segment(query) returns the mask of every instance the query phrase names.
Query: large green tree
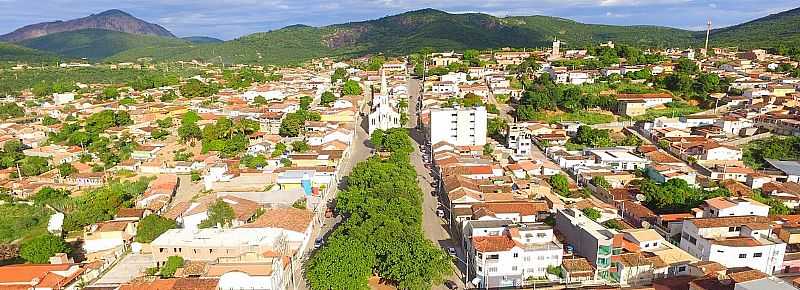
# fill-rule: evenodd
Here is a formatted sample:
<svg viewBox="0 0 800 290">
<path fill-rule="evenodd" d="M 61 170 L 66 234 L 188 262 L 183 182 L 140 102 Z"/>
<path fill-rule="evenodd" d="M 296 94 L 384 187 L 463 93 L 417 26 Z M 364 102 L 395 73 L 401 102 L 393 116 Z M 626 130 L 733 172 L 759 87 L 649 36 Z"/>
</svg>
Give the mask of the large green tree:
<svg viewBox="0 0 800 290">
<path fill-rule="evenodd" d="M 151 214 L 143 218 L 137 226 L 136 242 L 149 243 L 165 232 L 170 229 L 176 228 L 177 226 L 176 222 L 173 220 L 165 218 L 155 214 Z"/>
<path fill-rule="evenodd" d="M 50 257 L 57 253 L 68 253 L 70 248 L 67 245 L 62 238 L 48 234 L 42 234 L 22 244 L 19 255 L 28 262 L 32 263 L 41 264 L 48 263 Z"/>
</svg>

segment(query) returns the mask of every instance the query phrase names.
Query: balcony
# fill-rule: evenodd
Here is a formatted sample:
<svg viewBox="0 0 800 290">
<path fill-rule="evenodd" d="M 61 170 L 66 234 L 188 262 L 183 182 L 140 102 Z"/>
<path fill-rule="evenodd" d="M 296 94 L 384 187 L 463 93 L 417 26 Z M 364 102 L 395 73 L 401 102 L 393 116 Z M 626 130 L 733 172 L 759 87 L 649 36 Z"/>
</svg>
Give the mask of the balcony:
<svg viewBox="0 0 800 290">
<path fill-rule="evenodd" d="M 612 254 L 612 248 L 609 246 L 599 246 L 597 251 L 598 255 L 603 256 L 607 256 Z"/>
</svg>

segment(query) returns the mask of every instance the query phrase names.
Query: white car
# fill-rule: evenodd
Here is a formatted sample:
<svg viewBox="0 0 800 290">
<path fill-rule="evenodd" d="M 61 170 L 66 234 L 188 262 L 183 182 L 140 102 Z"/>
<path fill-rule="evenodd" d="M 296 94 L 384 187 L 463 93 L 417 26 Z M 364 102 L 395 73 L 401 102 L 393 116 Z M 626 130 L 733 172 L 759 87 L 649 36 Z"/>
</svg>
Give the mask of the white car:
<svg viewBox="0 0 800 290">
<path fill-rule="evenodd" d="M 442 209 L 438 209 L 437 211 L 437 215 L 441 218 L 444 218 L 444 214 L 445 215 L 443 210 Z"/>
</svg>

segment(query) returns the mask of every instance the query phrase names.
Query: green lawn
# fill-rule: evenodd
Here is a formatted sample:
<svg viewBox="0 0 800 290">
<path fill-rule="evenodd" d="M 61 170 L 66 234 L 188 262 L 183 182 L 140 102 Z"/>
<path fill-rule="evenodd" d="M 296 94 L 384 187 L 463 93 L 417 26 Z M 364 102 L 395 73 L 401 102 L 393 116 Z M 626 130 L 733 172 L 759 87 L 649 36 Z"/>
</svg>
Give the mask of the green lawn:
<svg viewBox="0 0 800 290">
<path fill-rule="evenodd" d="M 16 204 L 4 204 L 0 205 L 0 243 L 9 243 L 21 239 L 25 240 L 36 236 L 45 233 L 51 211 L 43 207 L 18 203 Z"/>
<path fill-rule="evenodd" d="M 568 121 L 578 121 L 584 124 L 590 125 L 614 122 L 615 118 L 613 115 L 598 113 L 580 111 L 580 112 L 567 113 L 549 114 L 545 112 L 538 112 L 534 114 L 534 120 L 542 121 L 549 123 L 554 123 Z"/>
<path fill-rule="evenodd" d="M 657 118 L 662 117 L 680 117 L 697 113 L 701 111 L 700 107 L 690 105 L 683 103 L 673 105 L 665 108 L 655 109 L 647 109 L 646 114 L 628 118 L 634 121 L 651 121 Z"/>
</svg>

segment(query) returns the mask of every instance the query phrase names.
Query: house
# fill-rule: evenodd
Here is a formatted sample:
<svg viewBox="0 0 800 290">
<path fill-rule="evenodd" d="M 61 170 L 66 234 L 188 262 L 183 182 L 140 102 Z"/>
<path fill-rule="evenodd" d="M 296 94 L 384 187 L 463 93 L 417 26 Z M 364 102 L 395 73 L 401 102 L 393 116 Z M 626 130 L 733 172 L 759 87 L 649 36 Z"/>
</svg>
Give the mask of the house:
<svg viewBox="0 0 800 290">
<path fill-rule="evenodd" d="M 20 264 L 0 266 L 0 288 L 12 290 L 35 289 L 49 289 L 53 290 L 72 289 L 80 289 L 79 285 L 82 281 L 81 277 L 85 274 L 86 269 L 75 263 L 58 263 L 54 264 Z"/>
<path fill-rule="evenodd" d="M 518 225 L 510 225 L 499 235 L 485 235 L 473 236 L 471 242 L 472 248 L 468 250 L 468 257 L 472 262 L 470 267 L 475 271 L 476 279 L 480 280 L 478 288 L 518 286 L 523 285 L 526 279 L 546 277 L 548 268 L 561 265 L 563 251 L 563 247 L 555 237 L 552 227 L 542 224 L 522 224 Z"/>
<path fill-rule="evenodd" d="M 636 170 L 645 168 L 649 161 L 645 159 L 632 154 L 626 150 L 610 149 L 591 149 L 586 152 L 594 158 L 595 163 L 604 166 L 609 166 L 613 170 Z"/>
<path fill-rule="evenodd" d="M 706 200 L 701 206 L 702 212 L 702 217 L 707 218 L 734 216 L 768 216 L 770 207 L 764 204 L 749 198 L 741 197 L 717 197 Z"/>
<path fill-rule="evenodd" d="M 680 248 L 703 261 L 715 261 L 729 268 L 736 267 L 753 267 L 757 270 L 770 274 L 782 269 L 782 265 L 786 248 L 786 243 L 780 240 L 772 231 L 769 218 L 761 216 L 733 216 L 729 217 L 697 218 L 683 220 Z"/>
<path fill-rule="evenodd" d="M 617 94 L 616 98 L 620 103 L 631 102 L 642 102 L 645 108 L 652 108 L 657 106 L 666 104 L 672 101 L 672 95 L 668 93 L 644 93 L 642 94 Z"/>
<path fill-rule="evenodd" d="M 132 240 L 136 233 L 136 228 L 137 222 L 133 221 L 119 220 L 113 220 L 89 225 L 84 231 L 83 236 L 83 242 L 82 247 L 86 254 L 89 260 L 101 258 L 110 254 L 119 256 L 124 249 Z"/>
</svg>

